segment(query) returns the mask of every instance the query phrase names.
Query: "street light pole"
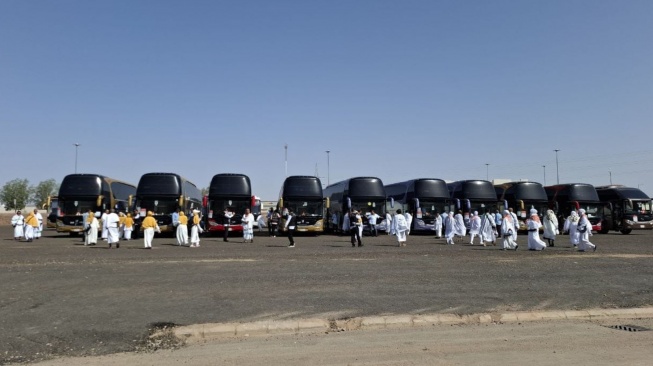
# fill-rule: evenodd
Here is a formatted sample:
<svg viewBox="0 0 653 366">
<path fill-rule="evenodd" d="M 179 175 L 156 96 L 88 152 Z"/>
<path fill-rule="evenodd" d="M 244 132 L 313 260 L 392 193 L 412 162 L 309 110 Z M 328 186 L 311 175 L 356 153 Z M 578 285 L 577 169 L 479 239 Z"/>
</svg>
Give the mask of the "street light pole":
<svg viewBox="0 0 653 366">
<path fill-rule="evenodd" d="M 284 145 L 285 153 L 285 176 L 288 177 L 288 172 L 287 155 L 288 145 L 286 144 Z"/>
<path fill-rule="evenodd" d="M 558 152 L 562 150 L 559 149 L 554 149 L 554 150 L 556 154 L 556 172 L 557 184 L 559 184 L 559 169 L 558 156 Z"/>
<path fill-rule="evenodd" d="M 330 185 L 330 150 L 326 150 L 327 156 L 327 186 Z"/>
<path fill-rule="evenodd" d="M 545 187 L 546 185 L 546 165 L 542 165 L 543 169 L 544 185 Z"/>
<path fill-rule="evenodd" d="M 612 175 L 610 170 L 609 173 L 610 185 L 612 185 Z"/>
<path fill-rule="evenodd" d="M 489 181 L 489 165 L 491 164 L 487 163 L 485 164 L 486 166 L 486 180 Z"/>
<path fill-rule="evenodd" d="M 82 144 L 76 143 L 72 144 L 74 145 L 76 149 L 75 150 L 75 168 L 74 173 L 77 174 L 77 170 L 78 156 L 78 147 Z"/>
</svg>

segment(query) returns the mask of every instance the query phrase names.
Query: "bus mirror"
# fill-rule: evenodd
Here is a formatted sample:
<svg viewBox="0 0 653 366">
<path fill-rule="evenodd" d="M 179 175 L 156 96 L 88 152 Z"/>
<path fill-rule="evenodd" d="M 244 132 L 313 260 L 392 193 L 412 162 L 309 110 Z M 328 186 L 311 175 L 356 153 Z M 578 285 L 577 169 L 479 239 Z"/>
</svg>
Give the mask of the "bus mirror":
<svg viewBox="0 0 653 366">
<path fill-rule="evenodd" d="M 326 208 L 330 208 L 330 199 L 331 198 L 327 197 L 325 202 Z"/>
<path fill-rule="evenodd" d="M 207 197 L 206 195 L 202 197 L 202 204 L 204 207 L 208 207 L 208 195 Z"/>
<path fill-rule="evenodd" d="M 278 202 L 278 207 L 284 207 L 283 204 L 283 198 L 280 198 Z"/>
<path fill-rule="evenodd" d="M 575 201 L 573 201 L 574 206 L 576 210 L 579 210 L 580 209 L 580 205 L 579 202 Z"/>
<path fill-rule="evenodd" d="M 460 209 L 461 207 L 460 199 L 456 199 L 456 209 Z"/>
<path fill-rule="evenodd" d="M 350 197 L 347 197 L 346 201 L 347 205 L 347 210 L 351 210 L 352 209 L 352 205 Z"/>
<path fill-rule="evenodd" d="M 505 209 L 506 211 L 509 207 L 508 202 L 507 200 L 503 200 L 504 211 Z"/>
<path fill-rule="evenodd" d="M 471 201 L 468 199 L 466 199 L 465 202 L 467 210 L 471 210 Z"/>
<path fill-rule="evenodd" d="M 394 208 L 394 199 L 392 196 L 390 199 L 390 207 L 393 208 Z"/>
<path fill-rule="evenodd" d="M 256 205 L 256 196 L 251 196 L 251 206 L 253 210 Z"/>
<path fill-rule="evenodd" d="M 133 195 L 129 195 L 128 202 L 128 207 L 132 208 L 130 207 L 132 207 L 133 199 Z"/>
<path fill-rule="evenodd" d="M 554 203 L 554 208 L 556 212 L 559 212 L 559 204 L 556 200 Z"/>
<path fill-rule="evenodd" d="M 51 196 L 48 196 L 46 201 L 46 205 L 48 208 L 52 206 L 51 205 L 52 200 Z"/>
<path fill-rule="evenodd" d="M 179 207 L 184 207 L 185 203 L 185 197 L 182 195 L 180 195 L 179 200 Z"/>
<path fill-rule="evenodd" d="M 523 211 L 525 208 L 524 201 L 522 200 L 517 201 L 519 202 L 520 208 Z"/>
<path fill-rule="evenodd" d="M 415 206 L 416 210 L 418 208 L 420 208 L 420 202 L 418 198 L 413 199 L 415 200 Z"/>
<path fill-rule="evenodd" d="M 96 201 L 96 206 L 98 206 L 98 207 L 102 205 L 103 199 L 103 195 L 99 195 Z"/>
</svg>

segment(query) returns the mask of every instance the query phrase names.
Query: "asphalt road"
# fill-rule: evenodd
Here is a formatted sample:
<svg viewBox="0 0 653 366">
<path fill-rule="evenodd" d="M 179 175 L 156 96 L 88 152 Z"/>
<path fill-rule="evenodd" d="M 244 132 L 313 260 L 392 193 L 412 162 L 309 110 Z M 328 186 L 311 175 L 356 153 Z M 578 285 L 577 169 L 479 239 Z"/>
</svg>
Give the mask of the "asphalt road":
<svg viewBox="0 0 653 366">
<path fill-rule="evenodd" d="M 567 244 L 568 236 L 559 237 L 557 245 L 542 252 L 526 251 L 525 236 L 519 236 L 519 251 L 502 251 L 495 247 L 461 245 L 447 246 L 430 236 L 410 236 L 407 247 L 398 248 L 393 237 L 364 238 L 364 248 L 352 248 L 346 236 L 298 237 L 296 248 L 287 248 L 286 238 L 257 237 L 253 244 L 242 244 L 240 237 L 224 244 L 219 238 L 203 238 L 200 248 L 176 247 L 172 238 L 155 238 L 153 250 L 143 250 L 141 241 L 123 242 L 121 248 L 108 250 L 106 245 L 85 248 L 79 239 L 46 231 L 44 238 L 30 243 L 12 241 L 11 227 L 0 227 L 0 262 L 0 363 L 46 359 L 54 355 L 95 355 L 134 350 L 144 345 L 143 339 L 154 325 L 249 321 L 308 317 L 339 318 L 388 314 L 453 313 L 460 314 L 497 311 L 636 307 L 653 305 L 653 232 L 595 235 L 592 239 L 599 249 L 594 253 L 578 253 Z"/>
</svg>

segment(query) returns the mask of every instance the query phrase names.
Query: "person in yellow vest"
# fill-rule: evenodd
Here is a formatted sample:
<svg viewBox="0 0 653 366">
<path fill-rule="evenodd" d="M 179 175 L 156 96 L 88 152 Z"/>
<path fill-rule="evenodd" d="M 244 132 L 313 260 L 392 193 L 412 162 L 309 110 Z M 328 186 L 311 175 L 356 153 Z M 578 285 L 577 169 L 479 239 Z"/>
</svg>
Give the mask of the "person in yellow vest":
<svg viewBox="0 0 653 366">
<path fill-rule="evenodd" d="M 134 219 L 132 218 L 130 213 L 127 213 L 127 214 L 124 220 L 124 227 L 123 231 L 124 239 L 127 240 L 131 240 L 131 237 L 134 225 Z"/>
<path fill-rule="evenodd" d="M 38 220 L 34 212 L 30 212 L 26 218 L 25 219 L 25 238 L 28 242 L 32 242 L 34 237 L 34 233 L 35 231 L 38 227 Z M 33 211 L 37 211 L 36 209 Z"/>
<path fill-rule="evenodd" d="M 199 247 L 199 241 L 200 243 L 199 235 L 202 231 L 200 224 L 201 220 L 199 215 L 200 211 L 198 210 L 193 210 L 193 219 L 192 223 L 190 243 L 190 247 Z"/>
<path fill-rule="evenodd" d="M 179 211 L 178 222 L 176 232 L 176 236 L 177 242 L 179 246 L 188 245 L 189 241 L 188 234 L 188 218 L 183 211 Z"/>
<path fill-rule="evenodd" d="M 153 212 L 148 210 L 147 215 L 142 222 L 142 226 L 144 235 L 144 244 L 146 249 L 152 249 L 152 242 L 154 235 L 155 231 L 160 233 L 160 231 L 155 218 L 153 216 Z"/>
<path fill-rule="evenodd" d="M 124 238 L 124 225 L 126 217 L 124 213 L 120 211 L 119 216 L 119 238 Z"/>
</svg>

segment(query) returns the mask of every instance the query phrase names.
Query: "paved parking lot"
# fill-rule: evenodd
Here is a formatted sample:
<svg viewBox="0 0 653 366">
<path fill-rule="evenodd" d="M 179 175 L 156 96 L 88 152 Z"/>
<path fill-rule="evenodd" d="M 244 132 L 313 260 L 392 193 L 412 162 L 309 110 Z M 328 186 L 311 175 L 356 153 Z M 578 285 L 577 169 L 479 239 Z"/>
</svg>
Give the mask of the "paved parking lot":
<svg viewBox="0 0 653 366">
<path fill-rule="evenodd" d="M 103 354 L 137 349 L 154 324 L 188 324 L 212 322 L 230 322 L 309 317 L 340 318 L 387 314 L 464 313 L 541 309 L 574 309 L 649 306 L 653 304 L 653 232 L 595 235 L 592 240 L 600 247 L 596 253 L 576 253 L 567 243 L 568 237 L 560 236 L 557 245 L 542 252 L 530 252 L 525 249 L 525 236 L 519 237 L 520 250 L 507 252 L 494 247 L 460 245 L 448 246 L 430 236 L 410 236 L 407 247 L 398 248 L 393 237 L 364 238 L 364 248 L 352 248 L 346 236 L 298 237 L 296 248 L 289 249 L 285 238 L 256 237 L 254 244 L 242 244 L 240 238 L 224 243 L 218 238 L 203 238 L 200 248 L 176 247 L 172 238 L 155 238 L 154 250 L 143 250 L 141 241 L 124 242 L 118 251 L 105 246 L 84 247 L 79 239 L 49 231 L 39 240 L 29 243 L 12 241 L 11 227 L 0 227 L 0 273 L 0 362 L 41 359 L 54 355 L 80 355 Z"/>
</svg>

